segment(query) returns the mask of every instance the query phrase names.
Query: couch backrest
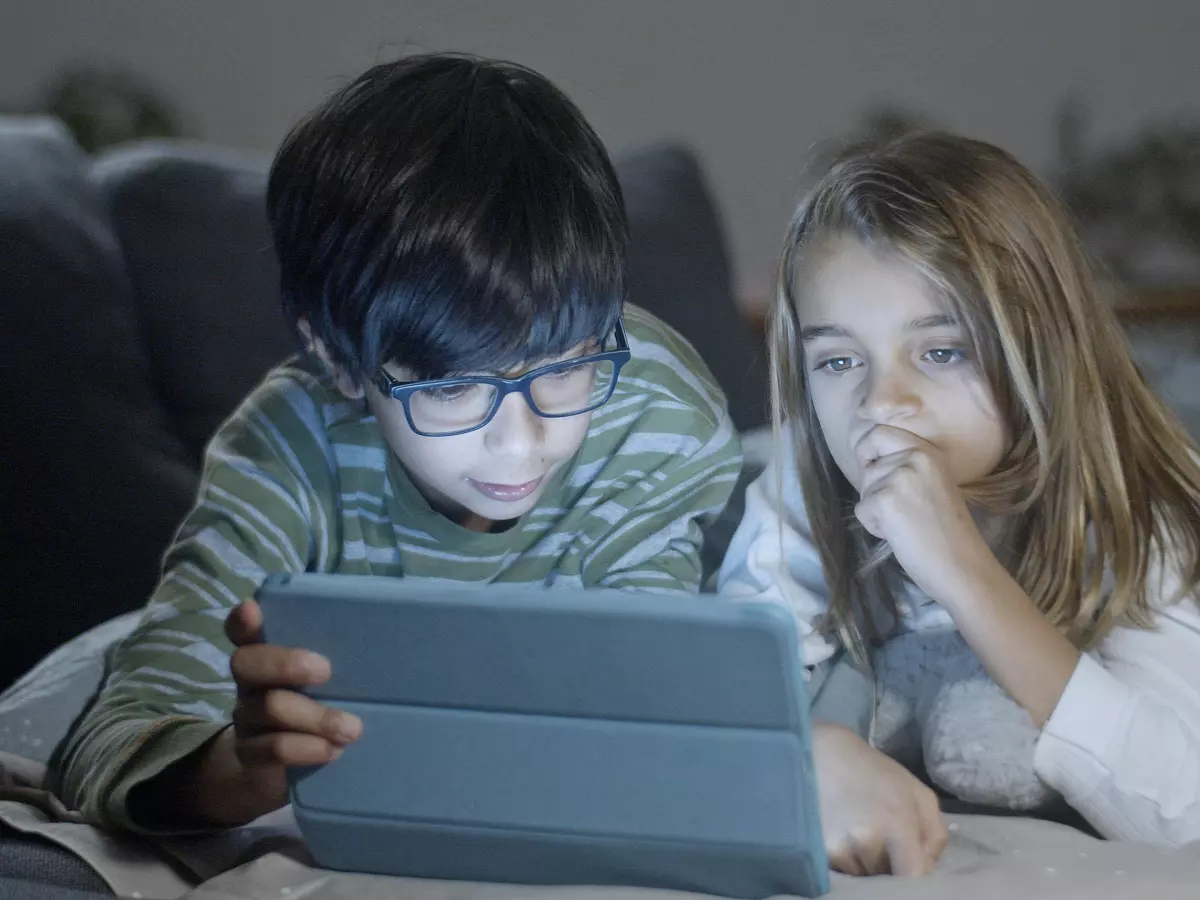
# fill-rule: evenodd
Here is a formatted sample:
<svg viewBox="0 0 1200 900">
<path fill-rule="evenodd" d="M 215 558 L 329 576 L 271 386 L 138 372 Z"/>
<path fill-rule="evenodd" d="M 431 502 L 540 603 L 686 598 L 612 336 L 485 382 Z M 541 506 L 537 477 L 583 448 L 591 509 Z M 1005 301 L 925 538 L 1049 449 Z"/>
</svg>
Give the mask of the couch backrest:
<svg viewBox="0 0 1200 900">
<path fill-rule="evenodd" d="M 111 226 L 105 201 L 88 176 L 88 162 L 61 127 L 48 121 L 0 120 L 0 373 L 0 421 L 4 436 L 0 470 L 0 605 L 0 687 L 59 642 L 144 598 L 158 565 L 158 556 L 194 490 L 195 470 L 160 401 L 120 247 Z"/>
<path fill-rule="evenodd" d="M 266 160 L 192 144 L 145 144 L 113 151 L 96 160 L 92 177 L 108 204 L 112 224 L 121 247 L 150 367 L 159 398 L 193 465 L 198 465 L 206 442 L 219 425 L 270 368 L 296 349 L 281 313 L 277 293 L 278 276 L 265 214 Z"/>
</svg>

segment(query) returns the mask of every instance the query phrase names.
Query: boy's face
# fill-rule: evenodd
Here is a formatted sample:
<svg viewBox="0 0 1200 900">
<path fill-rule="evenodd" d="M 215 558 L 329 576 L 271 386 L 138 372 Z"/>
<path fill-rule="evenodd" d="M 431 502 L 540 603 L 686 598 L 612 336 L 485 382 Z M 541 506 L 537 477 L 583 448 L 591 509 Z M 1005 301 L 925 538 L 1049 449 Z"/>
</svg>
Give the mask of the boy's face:
<svg viewBox="0 0 1200 900">
<path fill-rule="evenodd" d="M 544 418 L 535 413 L 519 391 L 507 395 L 492 420 L 485 426 L 469 433 L 445 437 L 427 437 L 412 431 L 401 402 L 382 393 L 372 384 L 366 385 L 366 399 L 392 449 L 420 491 L 435 509 L 458 523 L 481 529 L 493 522 L 514 519 L 533 509 L 554 474 L 574 456 L 586 435 L 592 414 L 588 413 L 562 418 Z M 412 373 L 391 364 L 387 371 L 400 381 L 412 381 Z M 586 348 L 582 347 L 561 357 L 578 356 Z M 512 378 L 522 372 L 504 373 Z"/>
</svg>

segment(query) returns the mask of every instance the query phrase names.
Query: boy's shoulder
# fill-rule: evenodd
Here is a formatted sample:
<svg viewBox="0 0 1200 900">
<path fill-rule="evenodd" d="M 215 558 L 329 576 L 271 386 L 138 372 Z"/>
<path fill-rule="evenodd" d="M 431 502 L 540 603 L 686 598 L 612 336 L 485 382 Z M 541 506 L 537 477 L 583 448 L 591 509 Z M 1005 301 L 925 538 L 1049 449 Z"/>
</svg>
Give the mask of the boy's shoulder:
<svg viewBox="0 0 1200 900">
<path fill-rule="evenodd" d="M 319 461 L 323 464 L 329 461 L 331 445 L 346 442 L 372 441 L 373 435 L 364 432 L 363 403 L 349 400 L 338 391 L 331 378 L 316 361 L 296 354 L 269 370 L 218 430 L 210 450 L 223 457 L 230 453 L 249 452 L 248 447 L 271 450 L 293 458 L 303 469 Z"/>
<path fill-rule="evenodd" d="M 728 418 L 725 395 L 706 364 L 691 344 L 675 329 L 643 308 L 626 303 L 623 319 L 632 357 L 619 378 L 615 400 L 630 400 L 635 393 L 644 396 L 648 402 L 647 408 L 687 416 L 696 425 L 702 424 L 709 429 L 719 429 Z"/>
<path fill-rule="evenodd" d="M 348 412 L 360 413 L 362 405 L 349 400 L 337 390 L 332 379 L 319 363 L 301 355 L 294 355 L 284 360 L 269 370 L 245 399 L 235 416 L 253 412 L 264 414 L 270 419 L 299 415 L 306 418 L 315 417 L 326 427 L 345 417 Z"/>
</svg>

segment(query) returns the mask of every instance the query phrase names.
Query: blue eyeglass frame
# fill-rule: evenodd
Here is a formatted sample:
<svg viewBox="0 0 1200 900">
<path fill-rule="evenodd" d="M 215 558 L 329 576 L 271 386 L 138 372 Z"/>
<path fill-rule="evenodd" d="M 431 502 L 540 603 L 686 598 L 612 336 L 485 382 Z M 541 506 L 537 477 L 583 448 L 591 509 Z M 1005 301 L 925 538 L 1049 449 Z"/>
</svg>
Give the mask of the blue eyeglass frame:
<svg viewBox="0 0 1200 900">
<path fill-rule="evenodd" d="M 521 393 L 530 409 L 542 418 L 567 418 L 593 411 L 608 402 L 614 392 L 621 370 L 632 357 L 622 319 L 618 319 L 613 332 L 616 344 L 614 349 L 556 362 L 534 369 L 515 378 L 484 375 L 406 382 L 400 381 L 381 368 L 375 377 L 375 384 L 382 393 L 401 402 L 410 428 L 419 435 L 426 437 L 450 437 L 472 432 L 488 425 L 496 415 L 505 397 L 511 393 Z M 416 427 L 410 405 L 411 396 L 419 390 L 441 387 L 450 387 L 464 384 L 485 384 L 496 388 L 496 396 L 486 417 L 478 424 L 451 432 L 427 432 Z M 531 385 L 536 378 L 553 372 L 606 361 L 614 365 L 613 375 L 606 394 L 602 399 L 583 409 L 567 413 L 552 414 L 541 412 L 532 396 Z"/>
</svg>

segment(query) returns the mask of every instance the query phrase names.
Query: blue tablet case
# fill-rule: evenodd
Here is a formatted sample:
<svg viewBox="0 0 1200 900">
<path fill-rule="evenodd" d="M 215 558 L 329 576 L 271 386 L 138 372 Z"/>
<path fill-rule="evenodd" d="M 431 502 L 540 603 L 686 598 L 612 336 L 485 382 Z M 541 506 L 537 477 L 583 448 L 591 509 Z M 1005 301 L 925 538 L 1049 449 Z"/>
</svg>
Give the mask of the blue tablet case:
<svg viewBox="0 0 1200 900">
<path fill-rule="evenodd" d="M 579 884 L 657 887 L 744 898 L 789 894 L 816 896 L 828 891 L 828 869 L 818 817 L 808 713 L 794 627 L 784 611 L 768 605 L 601 590 L 432 584 L 408 579 L 309 574 L 270 578 L 259 591 L 268 642 L 311 649 L 330 658 L 333 676 L 311 695 L 363 718 L 363 736 L 332 764 L 290 772 L 290 793 L 297 822 L 318 865 L 332 869 L 429 878 L 533 884 Z"/>
</svg>

